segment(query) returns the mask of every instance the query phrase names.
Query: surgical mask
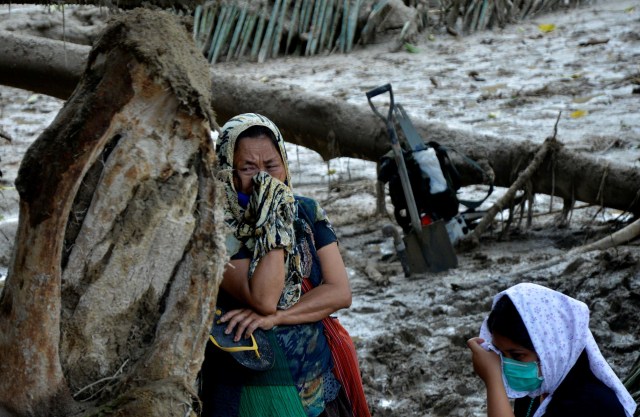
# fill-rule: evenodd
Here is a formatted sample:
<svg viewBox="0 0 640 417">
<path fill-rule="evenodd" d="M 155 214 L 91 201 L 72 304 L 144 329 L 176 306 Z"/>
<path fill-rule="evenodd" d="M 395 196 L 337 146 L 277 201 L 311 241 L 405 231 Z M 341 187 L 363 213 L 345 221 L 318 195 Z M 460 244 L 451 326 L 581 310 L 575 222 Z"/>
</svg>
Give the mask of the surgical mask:
<svg viewBox="0 0 640 417">
<path fill-rule="evenodd" d="M 241 207 L 246 209 L 248 206 L 250 199 L 251 196 L 252 195 L 241 192 L 239 192 L 237 193 L 238 197 L 238 202 Z"/>
<path fill-rule="evenodd" d="M 523 362 L 503 357 L 502 363 L 503 373 L 509 386 L 515 391 L 528 392 L 538 389 L 541 385 L 544 378 L 538 375 L 538 362 Z"/>
</svg>

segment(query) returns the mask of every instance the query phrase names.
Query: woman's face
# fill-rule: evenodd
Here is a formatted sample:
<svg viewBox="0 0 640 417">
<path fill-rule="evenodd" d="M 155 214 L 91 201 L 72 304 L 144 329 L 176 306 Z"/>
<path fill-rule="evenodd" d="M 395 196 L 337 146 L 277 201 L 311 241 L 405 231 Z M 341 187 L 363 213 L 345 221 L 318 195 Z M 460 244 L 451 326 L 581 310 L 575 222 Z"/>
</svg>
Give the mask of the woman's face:
<svg viewBox="0 0 640 417">
<path fill-rule="evenodd" d="M 495 332 L 492 335 L 492 344 L 501 351 L 504 357 L 522 362 L 530 362 L 539 361 L 536 352 L 516 343 L 510 339 Z"/>
<path fill-rule="evenodd" d="M 233 163 L 234 173 L 234 185 L 237 191 L 249 194 L 252 192 L 253 186 L 252 177 L 256 175 L 259 171 L 264 171 L 273 177 L 283 182 L 286 180 L 286 170 L 282 159 L 273 141 L 267 135 L 262 135 L 255 137 L 247 137 L 237 140 Z"/>
</svg>

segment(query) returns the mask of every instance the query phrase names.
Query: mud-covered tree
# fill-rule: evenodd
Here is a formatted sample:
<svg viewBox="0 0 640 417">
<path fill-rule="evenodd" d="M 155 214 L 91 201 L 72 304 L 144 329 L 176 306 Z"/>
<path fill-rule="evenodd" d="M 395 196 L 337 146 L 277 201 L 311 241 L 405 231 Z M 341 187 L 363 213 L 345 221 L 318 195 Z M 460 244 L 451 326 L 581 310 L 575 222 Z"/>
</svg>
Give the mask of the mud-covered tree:
<svg viewBox="0 0 640 417">
<path fill-rule="evenodd" d="M 116 415 L 131 416 L 193 415 L 197 375 L 202 359 L 225 257 L 220 231 L 219 196 L 213 174 L 214 154 L 210 133 L 216 122 L 210 107 L 210 77 L 207 63 L 195 47 L 186 29 L 170 14 L 137 9 L 113 21 L 92 48 L 78 85 L 54 121 L 27 151 L 15 182 L 20 196 L 19 224 L 14 253 L 0 303 L 0 416 L 30 416 Z"/>
</svg>

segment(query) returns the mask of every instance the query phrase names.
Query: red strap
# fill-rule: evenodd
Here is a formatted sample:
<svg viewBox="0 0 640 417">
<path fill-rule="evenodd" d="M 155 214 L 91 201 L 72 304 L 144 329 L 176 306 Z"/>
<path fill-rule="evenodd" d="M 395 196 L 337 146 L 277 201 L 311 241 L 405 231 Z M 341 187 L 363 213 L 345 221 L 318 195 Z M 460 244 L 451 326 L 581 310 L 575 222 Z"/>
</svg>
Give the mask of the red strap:
<svg viewBox="0 0 640 417">
<path fill-rule="evenodd" d="M 354 417 L 370 417 L 370 413 L 368 408 L 361 378 L 355 346 L 350 336 L 347 331 L 339 322 L 337 318 L 327 317 L 323 322 L 327 339 L 330 346 L 334 363 L 334 373 L 336 377 L 342 384 L 351 403 Z"/>
<path fill-rule="evenodd" d="M 360 372 L 355 346 L 350 336 L 347 331 L 340 323 L 337 318 L 332 317 L 328 317 L 322 320 L 325 330 L 325 335 L 331 350 L 332 356 L 334 363 L 334 375 L 342 385 L 351 404 L 354 417 L 370 417 L 370 413 L 367 404 Z M 302 283 L 302 289 L 305 293 L 312 288 L 311 284 L 308 279 L 304 279 Z"/>
</svg>

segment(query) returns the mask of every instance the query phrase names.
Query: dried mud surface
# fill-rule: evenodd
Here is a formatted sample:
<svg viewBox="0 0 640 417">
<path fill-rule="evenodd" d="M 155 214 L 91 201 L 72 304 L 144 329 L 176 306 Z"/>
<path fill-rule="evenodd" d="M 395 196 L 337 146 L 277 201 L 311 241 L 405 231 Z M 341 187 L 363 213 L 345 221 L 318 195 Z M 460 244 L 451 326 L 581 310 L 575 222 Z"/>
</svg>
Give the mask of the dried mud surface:
<svg viewBox="0 0 640 417">
<path fill-rule="evenodd" d="M 535 266 L 559 257 L 571 248 L 599 238 L 628 224 L 632 218 L 624 213 L 578 204 L 567 227 L 557 227 L 557 217 L 563 202 L 537 195 L 531 228 L 517 222 L 505 234 L 501 233 L 507 214 L 503 213 L 475 251 L 458 254 L 459 268 L 406 279 L 389 240 L 382 235 L 382 227 L 394 219 L 375 213 L 375 166 L 370 162 L 342 159 L 326 162 L 308 149 L 291 146 L 289 150 L 295 192 L 317 198 L 327 211 L 337 231 L 353 288 L 353 306 L 336 314 L 354 338 L 359 353 L 366 392 L 373 416 L 486 416 L 484 387 L 472 370 L 465 341 L 476 334 L 495 293 L 524 280 L 546 285 L 586 302 L 591 310 L 591 328 L 605 357 L 620 376 L 625 376 L 640 351 L 640 243 L 637 239 L 616 248 L 584 254 L 535 270 Z M 250 63 L 223 63 L 215 68 L 288 88 L 297 87 L 367 106 L 364 91 L 390 81 L 398 98 L 413 117 L 436 119 L 454 128 L 540 142 L 551 132 L 559 111 L 563 112 L 557 137 L 576 150 L 595 154 L 606 160 L 638 166 L 640 159 L 640 119 L 637 112 L 640 95 L 636 94 L 640 48 L 640 5 L 632 1 L 613 1 L 544 16 L 501 30 L 457 38 L 441 33 L 426 34 L 417 43 L 419 54 L 393 49 L 394 41 L 385 40 L 347 56 L 331 55 L 312 59 L 282 58 L 259 65 Z M 25 91 L 0 87 L 0 130 L 13 141 L 0 140 L 0 168 L 3 172 L 0 200 L 0 266 L 8 267 L 15 232 L 18 198 L 12 186 L 23 153 L 60 109 L 63 102 Z M 2 26 L 33 27 L 3 14 Z M 545 34 L 537 28 L 540 23 L 556 23 L 556 30 Z M 589 39 L 609 41 L 588 46 L 578 46 Z M 86 16 L 85 21 L 100 28 L 100 23 Z M 472 196 L 479 194 L 473 187 L 463 191 Z M 42 22 L 59 18 L 40 14 Z M 505 190 L 498 190 L 487 205 L 494 201 Z"/>
</svg>

